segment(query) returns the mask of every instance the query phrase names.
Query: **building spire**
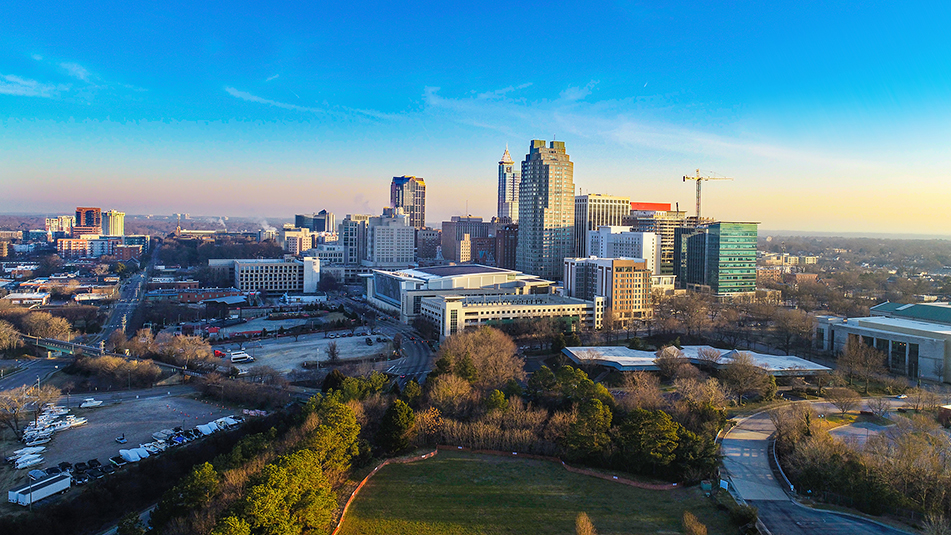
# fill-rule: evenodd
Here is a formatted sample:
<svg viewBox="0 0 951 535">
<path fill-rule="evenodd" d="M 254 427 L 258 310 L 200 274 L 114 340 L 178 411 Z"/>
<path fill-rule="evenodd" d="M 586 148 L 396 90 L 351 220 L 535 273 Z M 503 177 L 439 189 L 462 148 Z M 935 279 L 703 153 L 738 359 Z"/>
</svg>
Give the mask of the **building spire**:
<svg viewBox="0 0 951 535">
<path fill-rule="evenodd" d="M 506 144 L 506 148 L 502 158 L 500 162 L 498 163 L 503 164 L 510 164 L 514 163 L 514 162 L 510 155 L 507 143 Z"/>
</svg>

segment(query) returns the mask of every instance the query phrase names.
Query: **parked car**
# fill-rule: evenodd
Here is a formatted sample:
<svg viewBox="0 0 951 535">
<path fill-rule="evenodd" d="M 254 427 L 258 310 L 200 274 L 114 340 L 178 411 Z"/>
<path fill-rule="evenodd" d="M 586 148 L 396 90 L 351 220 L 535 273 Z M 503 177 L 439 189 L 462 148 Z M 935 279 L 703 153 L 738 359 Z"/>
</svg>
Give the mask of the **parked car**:
<svg viewBox="0 0 951 535">
<path fill-rule="evenodd" d="M 88 470 L 86 474 L 90 479 L 101 479 L 106 475 L 98 468 L 93 468 Z"/>
<path fill-rule="evenodd" d="M 127 439 L 125 438 L 124 433 L 123 434 L 115 438 L 115 441 L 120 444 L 125 444 L 127 443 Z"/>
<path fill-rule="evenodd" d="M 89 479 L 85 473 L 77 473 L 72 476 L 73 484 L 79 485 L 83 485 L 87 483 Z"/>
<path fill-rule="evenodd" d="M 127 461 L 120 456 L 116 456 L 109 459 L 111 463 L 117 467 L 121 467 L 126 465 Z"/>
<path fill-rule="evenodd" d="M 46 475 L 49 476 L 56 475 L 62 473 L 62 471 L 57 467 L 51 467 L 47 469 L 46 470 Z"/>
<path fill-rule="evenodd" d="M 59 462 L 58 468 L 63 472 L 73 473 L 73 465 L 70 463 L 65 461 L 60 463 Z"/>
<path fill-rule="evenodd" d="M 73 467 L 74 473 L 78 474 L 82 474 L 86 472 L 89 468 L 86 462 L 80 462 L 76 463 Z"/>
<path fill-rule="evenodd" d="M 113 465 L 102 465 L 101 470 L 105 475 L 110 475 L 115 473 L 115 467 L 111 466 Z"/>
<path fill-rule="evenodd" d="M 101 462 L 96 459 L 91 459 L 86 462 L 87 466 L 91 469 L 98 468 L 102 466 Z"/>
</svg>

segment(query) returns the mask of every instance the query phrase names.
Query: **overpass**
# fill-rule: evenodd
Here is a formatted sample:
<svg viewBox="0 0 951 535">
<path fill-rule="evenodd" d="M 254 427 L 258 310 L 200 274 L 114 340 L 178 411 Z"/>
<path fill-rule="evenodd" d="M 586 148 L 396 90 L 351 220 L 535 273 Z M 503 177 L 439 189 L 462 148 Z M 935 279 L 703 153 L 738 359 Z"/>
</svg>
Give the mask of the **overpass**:
<svg viewBox="0 0 951 535">
<path fill-rule="evenodd" d="M 138 361 L 142 359 L 121 353 L 106 351 L 98 347 L 54 339 L 44 338 L 20 334 L 20 339 L 25 344 L 49 351 L 65 355 L 77 356 L 81 355 L 98 356 L 109 356 L 121 358 L 134 361 Z M 191 376 L 202 376 L 198 372 L 173 365 L 153 360 L 149 360 L 161 368 L 171 370 Z"/>
</svg>

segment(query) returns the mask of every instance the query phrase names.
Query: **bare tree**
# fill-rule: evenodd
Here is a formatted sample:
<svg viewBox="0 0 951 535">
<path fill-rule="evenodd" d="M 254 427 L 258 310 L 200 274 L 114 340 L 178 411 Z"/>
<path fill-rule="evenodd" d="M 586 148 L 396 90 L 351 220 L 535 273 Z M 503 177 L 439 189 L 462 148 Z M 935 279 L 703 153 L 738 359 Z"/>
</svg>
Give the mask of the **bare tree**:
<svg viewBox="0 0 951 535">
<path fill-rule="evenodd" d="M 20 341 L 19 333 L 12 324 L 6 321 L 0 320 L 0 351 L 4 351 L 16 348 L 23 344 L 21 340 Z"/>
<path fill-rule="evenodd" d="M 477 330 L 467 331 L 453 335 L 444 342 L 440 349 L 440 358 L 449 357 L 453 363 L 454 369 L 456 360 L 468 356 L 476 373 L 476 386 L 482 389 L 500 388 L 511 379 L 520 380 L 525 379 L 524 362 L 517 356 L 515 344 L 509 336 L 497 329 L 489 327 L 483 327 Z"/>
<path fill-rule="evenodd" d="M 825 397 L 843 414 L 855 409 L 860 406 L 861 398 L 858 394 L 849 388 L 839 387 L 827 389 Z"/>
<path fill-rule="evenodd" d="M 662 377 L 669 380 L 675 377 L 680 367 L 690 364 L 678 348 L 674 346 L 665 346 L 656 352 L 654 362 L 658 369 Z"/>
<path fill-rule="evenodd" d="M 866 408 L 875 415 L 883 418 L 887 418 L 887 415 L 891 407 L 889 400 L 884 397 L 871 397 L 866 402 Z"/>
<path fill-rule="evenodd" d="M 340 359 L 338 344 L 334 341 L 329 343 L 326 351 L 327 353 L 329 363 L 337 363 Z"/>
<path fill-rule="evenodd" d="M 50 314 L 45 312 L 33 312 L 23 317 L 23 327 L 29 335 L 44 338 L 63 340 L 69 339 L 71 334 L 71 330 L 69 322 L 62 318 L 54 317 Z"/>
<path fill-rule="evenodd" d="M 722 355 L 720 351 L 716 349 L 707 347 L 699 348 L 698 357 L 701 363 L 701 366 L 707 367 L 711 369 L 715 369 L 722 359 Z"/>
<path fill-rule="evenodd" d="M 770 378 L 764 369 L 756 365 L 751 355 L 745 352 L 737 352 L 729 363 L 721 370 L 720 377 L 727 388 L 734 393 L 738 402 L 742 402 L 743 397 L 747 394 L 752 393 L 761 396 L 765 395 L 771 385 Z"/>
<path fill-rule="evenodd" d="M 18 439 L 23 435 L 19 425 L 23 412 L 32 399 L 29 394 L 29 387 L 25 386 L 21 386 L 16 388 L 0 392 L 0 423 L 12 430 Z"/>
<path fill-rule="evenodd" d="M 654 410 L 662 408 L 666 403 L 656 375 L 648 372 L 629 372 L 624 374 L 623 381 L 624 396 L 619 399 L 621 406 L 628 410 L 640 408 L 648 410 Z"/>
</svg>

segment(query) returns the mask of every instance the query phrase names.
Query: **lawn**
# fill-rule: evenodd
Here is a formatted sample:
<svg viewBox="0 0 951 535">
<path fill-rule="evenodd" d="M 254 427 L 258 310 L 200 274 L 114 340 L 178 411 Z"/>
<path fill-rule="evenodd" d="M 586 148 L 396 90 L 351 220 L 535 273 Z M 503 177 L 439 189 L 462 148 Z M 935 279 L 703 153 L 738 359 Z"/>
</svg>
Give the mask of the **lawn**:
<svg viewBox="0 0 951 535">
<path fill-rule="evenodd" d="M 441 451 L 433 458 L 408 464 L 389 465 L 380 470 L 365 486 L 352 505 L 344 521 L 340 535 L 402 535 L 551 534 L 564 535 L 574 533 L 575 518 L 581 511 L 588 514 L 600 535 L 640 533 L 680 533 L 683 510 L 689 510 L 708 525 L 709 533 L 735 533 L 736 529 L 726 513 L 718 511 L 714 503 L 697 488 L 668 491 L 649 491 L 570 472 L 552 462 Z"/>
</svg>

